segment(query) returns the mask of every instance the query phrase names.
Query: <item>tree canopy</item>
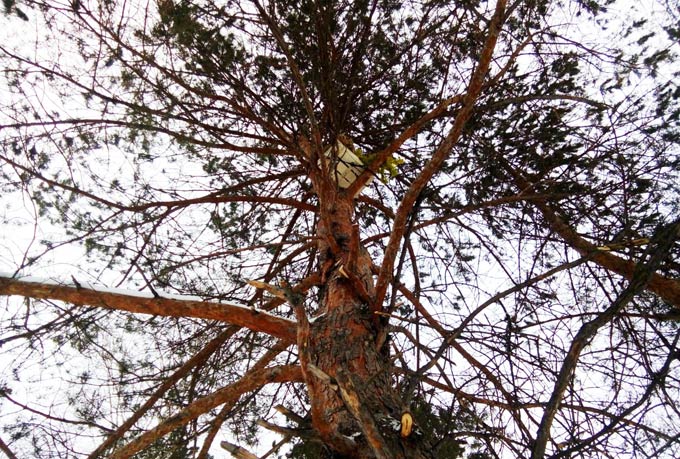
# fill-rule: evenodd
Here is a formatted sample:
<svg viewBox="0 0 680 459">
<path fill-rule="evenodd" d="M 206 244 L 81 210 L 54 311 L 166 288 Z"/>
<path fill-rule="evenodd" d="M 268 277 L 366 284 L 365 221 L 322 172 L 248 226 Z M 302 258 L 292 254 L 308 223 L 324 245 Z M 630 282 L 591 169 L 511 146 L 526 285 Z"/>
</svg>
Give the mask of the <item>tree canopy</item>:
<svg viewBox="0 0 680 459">
<path fill-rule="evenodd" d="M 0 316 L 0 450 L 8 457 L 207 459 L 230 452 L 236 457 L 363 458 L 680 457 L 680 154 L 680 91 L 678 80 L 679 5 L 671 1 L 563 0 L 356 0 L 109 0 L 5 1 L 1 32 L 0 167 L 2 243 L 0 294 L 7 297 Z"/>
</svg>

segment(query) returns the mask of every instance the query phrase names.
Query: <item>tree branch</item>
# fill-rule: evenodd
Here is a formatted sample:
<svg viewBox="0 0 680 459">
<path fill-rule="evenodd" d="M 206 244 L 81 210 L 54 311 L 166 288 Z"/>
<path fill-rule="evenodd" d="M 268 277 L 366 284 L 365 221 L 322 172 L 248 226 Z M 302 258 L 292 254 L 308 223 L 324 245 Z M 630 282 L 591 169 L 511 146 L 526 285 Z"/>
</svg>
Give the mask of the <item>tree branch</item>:
<svg viewBox="0 0 680 459">
<path fill-rule="evenodd" d="M 432 158 L 424 167 L 422 171 L 409 188 L 401 202 L 397 211 L 391 235 L 385 252 L 381 269 L 376 285 L 375 304 L 380 305 L 384 300 L 387 289 L 392 279 L 394 263 L 406 226 L 409 213 L 421 191 L 441 166 L 450 153 L 453 146 L 461 136 L 464 127 L 471 115 L 476 101 L 481 91 L 484 79 L 488 71 L 498 37 L 503 22 L 506 0 L 499 0 L 489 26 L 488 36 L 477 66 L 471 78 L 463 104 L 455 119 L 453 126 L 446 137 L 439 145 L 434 153 Z"/>
<path fill-rule="evenodd" d="M 544 457 L 547 443 L 550 437 L 550 430 L 564 393 L 574 372 L 582 350 L 586 347 L 600 328 L 610 321 L 641 291 L 647 286 L 656 270 L 667 256 L 671 247 L 680 236 L 680 219 L 657 232 L 646 252 L 653 252 L 648 262 L 637 264 L 630 283 L 607 309 L 592 320 L 582 325 L 572 342 L 563 362 L 548 403 L 541 420 L 532 452 L 531 459 L 540 459 Z"/>
<path fill-rule="evenodd" d="M 8 459 L 18 459 L 17 457 L 5 442 L 0 437 L 0 451 L 1 451 L 6 455 Z"/>
<path fill-rule="evenodd" d="M 546 199 L 533 201 L 551 229 L 560 236 L 572 248 L 580 254 L 604 268 L 632 281 L 637 266 L 635 262 L 624 259 L 607 251 L 600 250 L 597 246 L 587 241 L 565 222 L 557 213 L 551 204 Z M 653 272 L 645 287 L 659 296 L 674 307 L 680 309 L 680 282 L 674 279 L 670 279 Z M 498 158 L 514 179 L 516 185 L 523 191 L 528 191 L 535 186 L 531 183 L 504 158 L 499 153 Z"/>
<path fill-rule="evenodd" d="M 126 459 L 143 449 L 158 439 L 193 420 L 217 406 L 227 403 L 235 403 L 243 394 L 254 390 L 266 384 L 299 381 L 303 380 L 299 365 L 281 365 L 267 368 L 259 368 L 249 371 L 238 381 L 192 403 L 179 413 L 162 422 L 154 428 L 148 431 L 111 455 L 108 459 Z"/>
<path fill-rule="evenodd" d="M 198 459 L 203 459 L 208 458 L 209 450 L 215 437 L 217 436 L 227 416 L 229 415 L 233 408 L 233 404 L 225 404 L 213 421 L 197 458 Z M 288 343 L 280 341 L 264 354 L 249 370 L 251 372 L 257 371 L 265 368 L 271 361 L 288 347 Z"/>
<path fill-rule="evenodd" d="M 164 394 L 182 378 L 188 374 L 192 369 L 202 364 L 228 339 L 241 328 L 234 326 L 226 329 L 212 340 L 171 375 L 163 380 L 163 382 L 139 409 L 138 409 L 122 424 L 101 444 L 88 456 L 88 459 L 96 459 L 103 452 L 123 437 L 124 433 L 128 431 L 157 401 Z"/>
<path fill-rule="evenodd" d="M 18 295 L 31 298 L 58 300 L 82 306 L 86 305 L 137 313 L 176 317 L 188 317 L 215 320 L 245 327 L 254 331 L 268 334 L 290 343 L 295 341 L 296 325 L 293 321 L 275 316 L 263 311 L 241 305 L 203 301 L 196 297 L 188 297 L 165 295 L 155 298 L 149 295 L 137 292 L 106 289 L 95 289 L 83 283 L 69 285 L 57 283 L 46 279 L 37 279 L 31 278 L 15 279 L 10 275 L 0 273 L 0 295 Z"/>
</svg>

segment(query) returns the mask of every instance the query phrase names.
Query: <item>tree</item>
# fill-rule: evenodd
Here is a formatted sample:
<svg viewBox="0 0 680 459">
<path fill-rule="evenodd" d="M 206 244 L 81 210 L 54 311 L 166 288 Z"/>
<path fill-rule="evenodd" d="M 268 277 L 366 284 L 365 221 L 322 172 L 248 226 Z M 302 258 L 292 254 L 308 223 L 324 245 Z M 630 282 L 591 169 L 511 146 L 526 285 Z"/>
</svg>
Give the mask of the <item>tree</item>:
<svg viewBox="0 0 680 459">
<path fill-rule="evenodd" d="M 6 302 L 0 344 L 11 360 L 0 384 L 4 412 L 0 448 L 9 457 L 208 458 L 216 441 L 240 458 L 258 438 L 257 424 L 283 436 L 273 450 L 292 440 L 291 457 L 421 458 L 436 457 L 678 457 L 680 451 L 679 372 L 680 264 L 678 86 L 672 67 L 678 36 L 676 4 L 664 3 L 648 9 L 612 1 L 335 1 L 313 0 L 231 1 L 37 1 L 5 2 L 7 31 L 0 46 L 6 84 L 2 110 L 2 181 L 6 231 L 21 232 L 4 243 L 24 252 L 9 251 L 3 262 L 13 272 L 0 278 L 0 294 L 26 298 Z M 87 256 L 58 273 L 49 264 L 81 249 Z M 20 209 L 34 212 L 31 224 L 16 219 Z M 338 176 L 345 166 L 357 172 L 346 180 Z M 57 393 L 47 384 L 59 372 Z"/>
</svg>

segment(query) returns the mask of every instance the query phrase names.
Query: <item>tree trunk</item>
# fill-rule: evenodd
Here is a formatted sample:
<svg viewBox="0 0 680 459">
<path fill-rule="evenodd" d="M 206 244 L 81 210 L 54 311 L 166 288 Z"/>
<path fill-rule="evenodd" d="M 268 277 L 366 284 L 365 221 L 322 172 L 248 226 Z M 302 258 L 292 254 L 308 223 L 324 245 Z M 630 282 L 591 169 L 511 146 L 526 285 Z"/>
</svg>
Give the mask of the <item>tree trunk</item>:
<svg viewBox="0 0 680 459">
<path fill-rule="evenodd" d="M 330 203 L 322 204 L 318 228 L 320 261 L 323 282 L 319 310 L 311 319 L 308 346 L 309 363 L 321 369 L 331 380 L 323 380 L 309 374 L 306 379 L 311 403 L 312 423 L 327 446 L 333 450 L 335 457 L 368 458 L 422 458 L 431 457 L 429 450 L 420 436 L 415 433 L 402 438 L 400 420 L 405 409 L 391 376 L 391 364 L 388 347 L 377 342 L 377 338 L 387 323 L 374 313 L 379 308 L 373 304 L 374 284 L 371 270 L 372 262 L 368 253 L 360 244 L 358 230 L 353 224 L 354 200 L 331 192 L 335 199 Z"/>
</svg>

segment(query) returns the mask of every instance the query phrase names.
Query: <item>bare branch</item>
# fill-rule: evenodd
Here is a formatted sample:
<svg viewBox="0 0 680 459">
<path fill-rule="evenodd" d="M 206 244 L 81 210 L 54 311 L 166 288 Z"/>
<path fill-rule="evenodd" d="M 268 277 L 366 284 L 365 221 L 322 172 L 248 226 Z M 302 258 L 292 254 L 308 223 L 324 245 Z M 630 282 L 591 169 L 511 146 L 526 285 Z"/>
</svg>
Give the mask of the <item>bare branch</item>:
<svg viewBox="0 0 680 459">
<path fill-rule="evenodd" d="M 413 182 L 404 196 L 398 208 L 387 247 L 385 251 L 379 276 L 376 282 L 375 305 L 381 305 L 385 297 L 387 289 L 392 279 L 394 262 L 406 228 L 407 218 L 420 193 L 445 160 L 449 156 L 451 149 L 462 133 L 465 125 L 472 113 L 476 101 L 482 88 L 484 79 L 487 73 L 504 18 L 504 13 L 506 4 L 506 0 L 499 0 L 489 26 L 487 39 L 476 68 L 471 78 L 463 104 L 455 119 L 453 126 L 446 137 L 440 144 L 417 178 Z"/>
<path fill-rule="evenodd" d="M 553 205 L 546 200 L 535 200 L 534 204 L 540 211 L 551 229 L 562 237 L 567 244 L 583 256 L 587 257 L 595 263 L 604 268 L 622 276 L 631 281 L 638 265 L 630 260 L 626 260 L 606 250 L 602 250 L 582 237 L 559 216 Z M 645 283 L 646 288 L 658 295 L 676 308 L 680 308 L 680 281 L 668 278 L 656 273 L 652 273 L 649 281 Z M 534 188 L 534 184 L 530 183 L 526 178 L 499 154 L 499 160 L 512 175 L 517 186 L 524 192 Z"/>
<path fill-rule="evenodd" d="M 649 247 L 647 251 L 652 253 L 648 262 L 637 264 L 630 283 L 618 296 L 614 302 L 604 311 L 592 320 L 582 325 L 572 342 L 563 362 L 540 424 L 531 457 L 533 459 L 543 459 L 549 438 L 553 420 L 557 412 L 570 379 L 578 362 L 581 352 L 589 343 L 593 337 L 601 327 L 613 319 L 651 280 L 655 271 L 668 255 L 669 250 L 673 244 L 680 236 L 680 220 L 658 231 L 653 240 L 653 252 Z"/>
<path fill-rule="evenodd" d="M 0 451 L 2 451 L 6 455 L 8 459 L 18 459 L 17 457 L 9 447 L 3 440 L 0 436 Z"/>
<path fill-rule="evenodd" d="M 58 300 L 82 306 L 92 306 L 136 313 L 175 317 L 190 317 L 221 321 L 248 328 L 254 331 L 266 333 L 288 342 L 294 342 L 296 334 L 295 322 L 274 316 L 266 312 L 236 304 L 208 302 L 195 298 L 185 299 L 169 295 L 156 298 L 135 292 L 123 293 L 117 291 L 87 287 L 83 284 L 74 286 L 41 280 L 29 280 L 14 279 L 10 276 L 0 275 L 0 295 L 18 295 L 32 298 Z"/>
<path fill-rule="evenodd" d="M 266 368 L 260 368 L 246 372 L 240 380 L 192 403 L 183 410 L 137 438 L 111 455 L 109 459 L 126 459 L 143 449 L 151 443 L 214 408 L 220 405 L 234 403 L 244 394 L 270 383 L 277 383 L 299 381 L 303 380 L 299 365 L 283 365 Z"/>
</svg>

